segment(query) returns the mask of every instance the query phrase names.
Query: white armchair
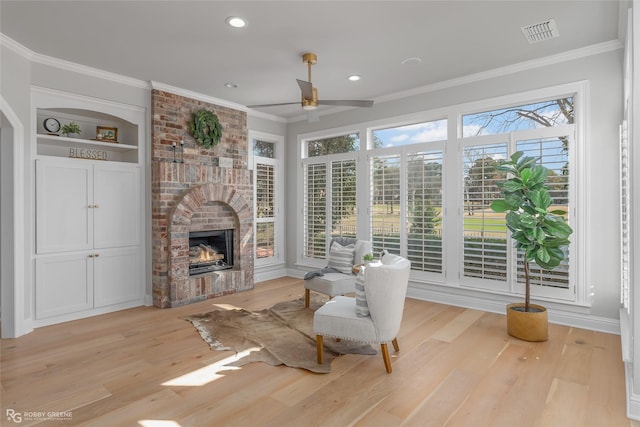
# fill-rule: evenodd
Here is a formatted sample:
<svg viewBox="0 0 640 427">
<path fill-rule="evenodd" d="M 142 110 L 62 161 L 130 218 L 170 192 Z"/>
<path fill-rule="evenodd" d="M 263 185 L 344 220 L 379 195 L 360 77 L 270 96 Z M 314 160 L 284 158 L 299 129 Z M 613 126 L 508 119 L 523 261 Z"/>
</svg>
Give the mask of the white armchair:
<svg viewBox="0 0 640 427">
<path fill-rule="evenodd" d="M 313 328 L 317 343 L 317 356 L 319 365 L 323 363 L 323 336 L 359 342 L 381 344 L 381 350 L 386 369 L 389 374 L 392 370 L 387 344 L 390 340 L 393 344 L 395 351 L 399 351 L 397 336 L 402 318 L 410 270 L 410 261 L 397 255 L 385 254 L 382 258 L 381 263 L 371 264 L 364 269 L 364 292 L 369 312 L 368 316 L 359 315 L 356 308 L 356 298 L 339 296 L 326 303 L 314 313 Z"/>
<path fill-rule="evenodd" d="M 329 259 L 329 267 L 332 267 L 332 255 L 331 251 L 334 241 L 344 248 L 353 245 L 351 249 L 352 254 L 347 262 L 339 260 L 336 266 L 342 268 L 343 272 L 331 272 L 320 275 L 304 280 L 305 294 L 305 307 L 309 307 L 310 301 L 310 290 L 327 295 L 331 298 L 338 295 L 342 295 L 355 292 L 355 276 L 352 272 L 352 265 L 362 263 L 363 254 L 372 253 L 372 246 L 370 241 L 360 240 L 354 238 L 344 237 L 337 237 L 331 240 Z"/>
</svg>

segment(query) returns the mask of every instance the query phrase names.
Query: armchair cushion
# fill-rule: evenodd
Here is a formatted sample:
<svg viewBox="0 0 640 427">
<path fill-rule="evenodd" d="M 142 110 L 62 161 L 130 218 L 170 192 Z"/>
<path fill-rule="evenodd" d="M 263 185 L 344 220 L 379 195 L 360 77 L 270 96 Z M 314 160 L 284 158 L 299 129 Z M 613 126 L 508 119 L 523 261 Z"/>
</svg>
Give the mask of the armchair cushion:
<svg viewBox="0 0 640 427">
<path fill-rule="evenodd" d="M 361 317 L 357 316 L 355 308 L 355 299 L 350 297 L 338 296 L 323 305 L 314 316 L 313 326 L 314 334 L 349 340 L 359 342 L 376 342 L 377 334 L 375 326 L 370 317 Z"/>
<path fill-rule="evenodd" d="M 334 241 L 331 246 L 329 257 L 328 267 L 333 268 L 338 271 L 345 274 L 351 274 L 354 261 L 355 244 L 343 246 L 339 243 Z"/>
</svg>

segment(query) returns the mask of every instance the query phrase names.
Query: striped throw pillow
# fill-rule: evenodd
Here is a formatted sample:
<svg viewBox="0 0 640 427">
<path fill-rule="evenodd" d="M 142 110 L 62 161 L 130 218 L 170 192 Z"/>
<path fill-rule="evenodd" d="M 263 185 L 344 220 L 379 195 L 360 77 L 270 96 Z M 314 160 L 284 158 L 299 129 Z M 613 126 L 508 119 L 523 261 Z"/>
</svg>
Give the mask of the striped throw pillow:
<svg viewBox="0 0 640 427">
<path fill-rule="evenodd" d="M 358 317 L 366 317 L 370 315 L 369 310 L 366 298 L 365 289 L 365 284 L 364 272 L 366 267 L 362 266 L 356 278 L 355 285 L 356 312 Z"/>
<path fill-rule="evenodd" d="M 328 267 L 336 269 L 336 270 L 346 274 L 351 274 L 353 265 L 355 245 L 353 244 L 343 246 L 334 241 L 330 249 Z"/>
</svg>

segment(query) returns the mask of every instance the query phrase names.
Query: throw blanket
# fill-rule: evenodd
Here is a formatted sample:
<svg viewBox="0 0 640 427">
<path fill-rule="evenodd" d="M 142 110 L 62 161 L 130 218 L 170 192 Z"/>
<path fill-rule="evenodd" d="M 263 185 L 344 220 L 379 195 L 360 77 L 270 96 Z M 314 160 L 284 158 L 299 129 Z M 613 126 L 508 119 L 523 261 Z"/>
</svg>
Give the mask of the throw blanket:
<svg viewBox="0 0 640 427">
<path fill-rule="evenodd" d="M 343 274 L 341 272 L 333 268 L 329 267 L 326 267 L 319 270 L 310 271 L 305 274 L 304 279 L 304 280 L 308 280 L 314 277 L 323 276 L 328 273 L 339 273 Z"/>
</svg>

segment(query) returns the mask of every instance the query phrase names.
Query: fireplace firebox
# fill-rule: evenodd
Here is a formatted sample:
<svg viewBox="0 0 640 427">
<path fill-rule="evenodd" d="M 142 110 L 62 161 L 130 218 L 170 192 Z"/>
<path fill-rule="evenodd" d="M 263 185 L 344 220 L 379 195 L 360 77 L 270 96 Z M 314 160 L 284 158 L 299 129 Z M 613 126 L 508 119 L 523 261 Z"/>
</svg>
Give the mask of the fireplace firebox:
<svg viewBox="0 0 640 427">
<path fill-rule="evenodd" d="M 189 232 L 189 276 L 197 275 L 215 271 L 229 269 L 233 268 L 233 229 L 215 230 L 207 231 Z"/>
</svg>

